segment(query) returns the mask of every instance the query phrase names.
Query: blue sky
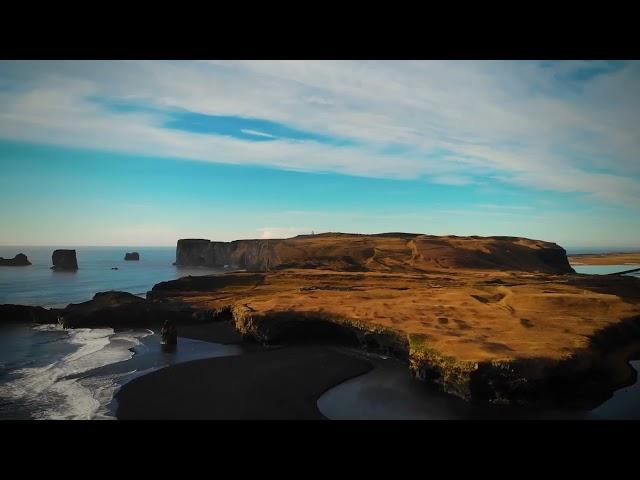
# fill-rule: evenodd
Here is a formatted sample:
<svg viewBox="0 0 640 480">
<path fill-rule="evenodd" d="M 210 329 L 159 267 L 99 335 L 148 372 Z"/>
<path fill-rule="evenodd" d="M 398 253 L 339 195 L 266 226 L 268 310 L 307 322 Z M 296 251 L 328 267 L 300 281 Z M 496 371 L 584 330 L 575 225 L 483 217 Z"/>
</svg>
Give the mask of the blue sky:
<svg viewBox="0 0 640 480">
<path fill-rule="evenodd" d="M 315 231 L 385 232 L 394 231 L 466 235 L 518 235 L 558 242 L 567 247 L 585 246 L 640 247 L 640 131 L 640 64 L 636 62 L 367 62 L 326 61 L 258 62 L 0 62 L 0 245 L 174 245 L 177 238 L 198 237 L 222 240 L 284 237 Z"/>
</svg>

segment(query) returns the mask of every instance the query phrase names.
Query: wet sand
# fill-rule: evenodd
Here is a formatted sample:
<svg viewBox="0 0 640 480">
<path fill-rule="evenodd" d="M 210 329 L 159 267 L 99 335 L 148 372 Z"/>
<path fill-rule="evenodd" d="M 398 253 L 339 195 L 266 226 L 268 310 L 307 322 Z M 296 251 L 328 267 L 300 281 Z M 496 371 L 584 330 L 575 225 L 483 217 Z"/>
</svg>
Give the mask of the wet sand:
<svg viewBox="0 0 640 480">
<path fill-rule="evenodd" d="M 589 412 L 580 411 L 542 410 L 506 406 L 474 404 L 440 391 L 434 386 L 411 377 L 405 365 L 393 358 L 372 356 L 373 369 L 367 373 L 344 382 L 330 389 L 319 397 L 317 404 L 321 413 L 331 420 L 480 420 L 585 419 L 589 418 Z"/>
<path fill-rule="evenodd" d="M 538 409 L 510 406 L 474 404 L 440 391 L 436 387 L 412 378 L 404 365 L 396 359 L 370 355 L 374 368 L 366 374 L 348 380 L 328 390 L 318 400 L 318 407 L 322 414 L 333 420 L 640 420 L 640 382 L 635 382 L 616 391 L 611 398 L 592 410 L 566 410 Z M 633 360 L 628 363 L 636 372 L 640 370 L 640 360 Z"/>
<path fill-rule="evenodd" d="M 235 328 L 232 321 L 221 321 L 212 323 L 187 325 L 181 324 L 178 331 L 180 337 L 189 338 L 195 340 L 225 344 L 238 344 L 243 342 L 242 336 Z"/>
<path fill-rule="evenodd" d="M 328 390 L 317 401 L 318 407 L 322 414 L 333 420 L 444 420 L 468 418 L 470 407 L 464 400 L 439 391 L 435 388 L 411 377 L 405 364 L 392 358 L 374 358 L 370 359 L 375 367 L 366 374 L 348 380 Z"/>
<path fill-rule="evenodd" d="M 346 353 L 338 347 L 326 345 L 298 345 L 267 350 L 255 351 L 241 355 L 198 360 L 171 366 L 134 379 L 120 390 L 116 397 L 118 404 L 116 415 L 118 419 L 170 419 L 305 420 L 325 418 L 317 408 L 317 399 L 328 389 L 344 381 L 367 372 L 374 366 L 368 360 Z"/>
</svg>

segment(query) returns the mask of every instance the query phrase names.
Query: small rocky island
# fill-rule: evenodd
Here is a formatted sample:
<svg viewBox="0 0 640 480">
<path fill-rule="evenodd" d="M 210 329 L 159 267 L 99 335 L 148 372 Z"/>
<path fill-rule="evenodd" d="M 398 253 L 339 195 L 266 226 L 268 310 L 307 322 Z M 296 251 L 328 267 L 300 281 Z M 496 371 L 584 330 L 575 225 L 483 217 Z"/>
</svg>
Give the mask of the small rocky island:
<svg viewBox="0 0 640 480">
<path fill-rule="evenodd" d="M 138 252 L 127 252 L 125 255 L 124 260 L 127 261 L 139 261 L 140 257 Z"/>
<path fill-rule="evenodd" d="M 78 269 L 78 265 L 76 255 L 76 250 L 72 249 L 58 249 L 53 252 L 52 256 L 52 260 L 53 266 L 50 268 L 54 270 L 67 271 L 73 271 Z"/>
<path fill-rule="evenodd" d="M 18 253 L 13 259 L 5 259 L 2 257 L 0 257 L 0 266 L 28 266 L 32 264 L 28 259 L 26 255 L 22 253 Z"/>
</svg>

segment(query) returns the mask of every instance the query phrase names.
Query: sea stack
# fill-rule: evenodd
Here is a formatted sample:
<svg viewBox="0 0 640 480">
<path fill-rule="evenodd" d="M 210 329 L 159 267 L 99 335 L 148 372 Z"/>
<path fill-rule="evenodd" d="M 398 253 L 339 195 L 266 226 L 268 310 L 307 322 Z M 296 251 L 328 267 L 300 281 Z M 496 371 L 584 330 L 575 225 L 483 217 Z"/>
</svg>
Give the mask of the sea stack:
<svg viewBox="0 0 640 480">
<path fill-rule="evenodd" d="M 177 344 L 177 339 L 178 335 L 177 332 L 177 328 L 175 324 L 172 320 L 168 319 L 164 322 L 161 332 L 162 339 L 161 344 L 164 350 L 174 350 Z"/>
<path fill-rule="evenodd" d="M 77 270 L 78 266 L 76 256 L 76 251 L 69 249 L 58 249 L 53 252 L 52 257 L 52 261 L 53 265 L 51 268 L 54 270 Z"/>
<path fill-rule="evenodd" d="M 12 259 L 5 259 L 2 257 L 0 257 L 0 266 L 27 266 L 32 265 L 25 254 L 19 253 Z"/>
<path fill-rule="evenodd" d="M 124 260 L 129 261 L 139 261 L 139 253 L 137 252 L 127 252 L 125 255 L 125 256 Z"/>
</svg>

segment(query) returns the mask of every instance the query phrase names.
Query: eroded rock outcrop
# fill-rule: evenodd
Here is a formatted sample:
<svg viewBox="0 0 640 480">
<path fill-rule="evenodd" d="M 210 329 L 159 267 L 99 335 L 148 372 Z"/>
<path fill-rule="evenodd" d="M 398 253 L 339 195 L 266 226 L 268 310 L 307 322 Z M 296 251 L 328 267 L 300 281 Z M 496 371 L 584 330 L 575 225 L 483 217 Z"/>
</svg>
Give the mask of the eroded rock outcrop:
<svg viewBox="0 0 640 480">
<path fill-rule="evenodd" d="M 58 249 L 53 252 L 52 257 L 52 261 L 53 265 L 51 268 L 54 270 L 78 270 L 78 265 L 76 255 L 76 250 L 68 249 Z"/>
<path fill-rule="evenodd" d="M 176 326 L 174 322 L 169 319 L 164 322 L 160 332 L 162 340 L 161 339 L 161 344 L 169 346 L 173 346 L 177 345 L 178 334 Z"/>
<path fill-rule="evenodd" d="M 150 302 L 145 299 L 126 292 L 109 291 L 96 293 L 92 300 L 76 304 L 71 304 L 59 311 L 57 319 L 65 328 L 87 328 L 104 327 L 119 328 L 158 325 L 167 320 L 177 323 L 182 322 L 199 322 L 209 320 L 208 312 L 194 309 L 188 305 L 178 301 L 172 302 L 162 301 Z"/>
<path fill-rule="evenodd" d="M 60 311 L 59 309 L 48 309 L 38 306 L 32 306 L 8 304 L 0 305 L 0 324 L 7 323 L 21 323 L 25 322 L 42 324 L 57 323 L 57 318 Z"/>
<path fill-rule="evenodd" d="M 139 261 L 140 257 L 138 252 L 127 252 L 125 255 L 124 260 L 127 261 Z"/>
<path fill-rule="evenodd" d="M 436 236 L 401 233 L 369 235 L 330 233 L 314 235 L 303 235 L 288 239 L 250 240 L 239 240 L 231 242 L 213 242 L 202 239 L 183 239 L 178 241 L 176 253 L 176 265 L 221 267 L 227 265 L 251 271 L 269 271 L 288 268 L 323 269 L 340 271 L 421 272 L 444 271 L 455 269 L 498 270 L 526 271 L 550 273 L 572 273 L 565 250 L 554 243 L 517 237 L 478 237 Z"/>
<path fill-rule="evenodd" d="M 26 255 L 22 253 L 18 253 L 13 259 L 5 259 L 2 257 L 0 257 L 0 266 L 28 266 L 32 264 L 28 259 Z"/>
</svg>

